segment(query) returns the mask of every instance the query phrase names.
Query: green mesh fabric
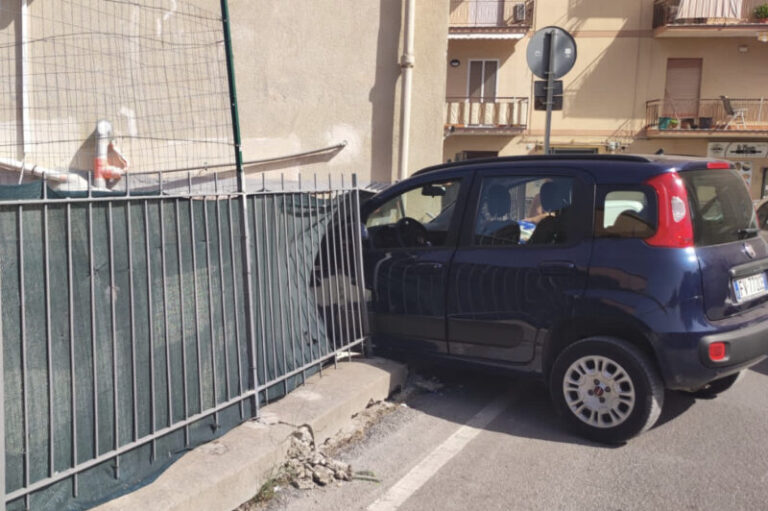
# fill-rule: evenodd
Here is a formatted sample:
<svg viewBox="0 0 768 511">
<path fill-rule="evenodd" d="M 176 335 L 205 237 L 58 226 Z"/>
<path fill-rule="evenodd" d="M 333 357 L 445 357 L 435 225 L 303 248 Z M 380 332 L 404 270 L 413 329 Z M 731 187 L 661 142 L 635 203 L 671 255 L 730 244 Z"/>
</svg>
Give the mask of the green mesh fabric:
<svg viewBox="0 0 768 511">
<path fill-rule="evenodd" d="M 310 364 L 363 335 L 354 291 L 337 285 L 341 274 L 354 282 L 356 250 L 343 250 L 355 237 L 328 228 L 354 204 L 350 194 L 326 201 L 303 193 L 248 196 L 244 226 L 240 197 L 211 200 L 151 197 L 140 199 L 67 203 L 66 196 L 50 192 L 47 204 L 0 204 L 0 286 L 5 396 L 6 493 L 10 493 L 118 449 L 129 450 L 31 494 L 31 509 L 85 509 L 147 483 L 188 449 L 215 438 L 256 414 L 254 399 L 236 399 L 254 386 L 254 358 L 261 404 L 284 395 L 319 367 Z M 39 199 L 43 188 L 38 184 L 0 188 L 0 199 Z M 253 344 L 248 329 L 246 251 L 251 261 Z M 131 443 L 199 414 L 200 418 L 135 448 Z M 9 503 L 8 510 L 24 509 L 24 497 Z M 222 407 L 215 415 L 205 413 L 216 406 Z M 242 246 L 247 229 L 250 245 Z"/>
</svg>

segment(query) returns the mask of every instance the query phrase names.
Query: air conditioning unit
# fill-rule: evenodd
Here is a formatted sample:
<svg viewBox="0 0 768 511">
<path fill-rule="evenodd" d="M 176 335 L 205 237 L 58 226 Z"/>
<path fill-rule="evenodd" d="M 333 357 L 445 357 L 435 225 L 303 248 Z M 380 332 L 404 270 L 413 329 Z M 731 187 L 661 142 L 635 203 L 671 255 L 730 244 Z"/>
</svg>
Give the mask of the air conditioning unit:
<svg viewBox="0 0 768 511">
<path fill-rule="evenodd" d="M 520 23 L 526 21 L 526 4 L 522 2 L 516 3 L 513 7 L 513 17 L 514 21 Z"/>
</svg>

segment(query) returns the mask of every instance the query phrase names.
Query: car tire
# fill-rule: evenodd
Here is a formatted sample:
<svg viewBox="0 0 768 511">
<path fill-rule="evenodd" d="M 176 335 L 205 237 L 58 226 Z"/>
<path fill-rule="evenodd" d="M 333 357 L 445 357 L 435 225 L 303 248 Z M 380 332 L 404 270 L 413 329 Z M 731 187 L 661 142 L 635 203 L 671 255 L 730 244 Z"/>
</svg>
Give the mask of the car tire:
<svg viewBox="0 0 768 511">
<path fill-rule="evenodd" d="M 739 381 L 740 381 L 744 371 L 741 371 L 725 377 L 712 381 L 700 389 L 699 389 L 691 393 L 698 398 L 713 398 L 729 389 Z"/>
<path fill-rule="evenodd" d="M 570 427 L 580 435 L 594 441 L 605 443 L 621 443 L 649 429 L 657 420 L 661 412 L 664 396 L 664 386 L 656 368 L 647 355 L 634 345 L 621 339 L 608 337 L 590 337 L 576 342 L 566 347 L 556 359 L 550 374 L 550 387 L 551 397 L 556 410 Z"/>
</svg>

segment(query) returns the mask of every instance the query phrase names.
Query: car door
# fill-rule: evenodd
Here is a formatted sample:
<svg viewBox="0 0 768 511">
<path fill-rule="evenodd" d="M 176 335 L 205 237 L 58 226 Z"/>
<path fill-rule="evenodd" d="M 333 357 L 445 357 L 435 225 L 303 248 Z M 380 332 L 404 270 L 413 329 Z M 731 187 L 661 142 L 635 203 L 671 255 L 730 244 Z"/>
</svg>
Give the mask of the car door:
<svg viewBox="0 0 768 511">
<path fill-rule="evenodd" d="M 463 204 L 468 193 L 471 176 L 466 171 L 459 173 L 440 173 L 440 177 L 421 176 L 404 182 L 367 203 L 363 213 L 367 236 L 364 246 L 364 259 L 366 286 L 370 292 L 369 313 L 371 333 L 377 342 L 392 343 L 409 348 L 445 353 L 447 349 L 445 320 L 446 286 L 450 262 L 456 248 Z"/>
<path fill-rule="evenodd" d="M 591 249 L 592 198 L 594 186 L 588 173 L 566 168 L 528 168 L 514 170 L 478 172 L 468 203 L 476 206 L 466 211 L 460 243 L 450 268 L 447 313 L 449 354 L 516 363 L 528 363 L 534 358 L 535 346 L 554 325 L 571 315 L 574 302 L 584 292 Z"/>
</svg>

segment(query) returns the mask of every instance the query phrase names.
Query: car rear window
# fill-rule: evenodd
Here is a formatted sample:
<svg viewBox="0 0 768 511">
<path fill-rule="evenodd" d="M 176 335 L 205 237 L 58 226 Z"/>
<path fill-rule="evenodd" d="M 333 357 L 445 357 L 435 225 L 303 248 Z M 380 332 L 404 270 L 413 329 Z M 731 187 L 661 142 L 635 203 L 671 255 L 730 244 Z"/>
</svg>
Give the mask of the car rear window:
<svg viewBox="0 0 768 511">
<path fill-rule="evenodd" d="M 757 236 L 757 222 L 749 193 L 741 176 L 734 169 L 702 170 L 681 172 L 680 174 L 687 187 L 694 231 L 694 244 L 699 247 L 726 243 Z"/>
</svg>

